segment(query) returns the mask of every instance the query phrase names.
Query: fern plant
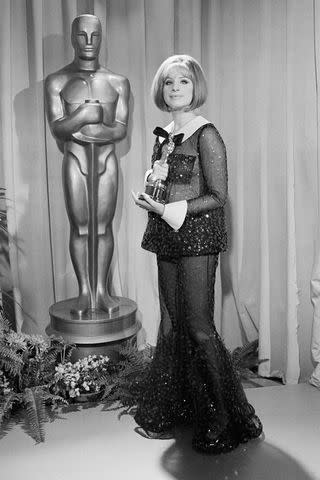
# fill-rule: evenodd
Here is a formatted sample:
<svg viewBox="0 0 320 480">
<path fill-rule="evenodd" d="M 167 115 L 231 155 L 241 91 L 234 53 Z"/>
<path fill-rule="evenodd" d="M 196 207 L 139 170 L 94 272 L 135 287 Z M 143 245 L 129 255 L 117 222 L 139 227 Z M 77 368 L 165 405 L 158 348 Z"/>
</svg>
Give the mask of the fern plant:
<svg viewBox="0 0 320 480">
<path fill-rule="evenodd" d="M 111 379 L 102 377 L 99 381 L 104 388 L 104 393 L 101 400 L 105 402 L 105 409 L 119 409 L 123 409 L 121 414 L 132 414 L 135 410 L 139 393 L 145 379 L 153 357 L 154 349 L 151 345 L 147 345 L 143 350 L 138 350 L 136 344 L 136 340 L 132 339 L 125 344 L 119 351 L 119 361 L 114 365 L 114 370 L 111 374 Z M 119 401 L 118 405 L 114 404 Z"/>
<path fill-rule="evenodd" d="M 246 343 L 244 346 L 235 348 L 231 355 L 234 366 L 237 371 L 242 379 L 249 379 L 257 376 L 256 371 L 260 363 L 267 361 L 267 359 L 259 359 L 258 354 L 259 341 L 257 339 L 253 341 Z"/>
<path fill-rule="evenodd" d="M 61 339 L 51 338 L 47 340 L 39 336 L 13 332 L 0 307 L 0 427 L 4 420 L 10 417 L 11 413 L 21 408 L 26 412 L 26 419 L 31 436 L 38 442 L 44 441 L 44 424 L 46 420 L 45 404 L 50 404 L 67 403 L 61 396 L 52 394 L 50 389 L 54 380 L 55 366 L 70 359 L 73 346 L 66 343 Z"/>
</svg>

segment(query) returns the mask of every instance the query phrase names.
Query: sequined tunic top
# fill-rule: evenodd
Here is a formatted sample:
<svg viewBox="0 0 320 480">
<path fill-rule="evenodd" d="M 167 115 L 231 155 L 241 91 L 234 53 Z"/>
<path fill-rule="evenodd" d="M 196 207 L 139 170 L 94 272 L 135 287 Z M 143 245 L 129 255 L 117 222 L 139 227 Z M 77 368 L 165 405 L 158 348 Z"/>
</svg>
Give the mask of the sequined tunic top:
<svg viewBox="0 0 320 480">
<path fill-rule="evenodd" d="M 199 128 L 180 145 L 177 145 L 168 158 L 169 170 L 167 180 L 167 194 L 166 203 L 187 200 L 187 213 L 184 223 L 178 231 L 173 230 L 160 216 L 152 212 L 148 213 L 149 218 L 142 242 L 142 247 L 159 255 L 175 257 L 186 256 L 194 256 L 214 254 L 227 250 L 227 237 L 224 212 L 224 206 L 227 196 L 227 162 L 225 145 L 219 133 L 213 124 L 209 123 Z M 157 136 L 152 155 L 152 167 L 156 160 L 160 160 L 162 148 L 165 142 L 161 144 Z"/>
</svg>

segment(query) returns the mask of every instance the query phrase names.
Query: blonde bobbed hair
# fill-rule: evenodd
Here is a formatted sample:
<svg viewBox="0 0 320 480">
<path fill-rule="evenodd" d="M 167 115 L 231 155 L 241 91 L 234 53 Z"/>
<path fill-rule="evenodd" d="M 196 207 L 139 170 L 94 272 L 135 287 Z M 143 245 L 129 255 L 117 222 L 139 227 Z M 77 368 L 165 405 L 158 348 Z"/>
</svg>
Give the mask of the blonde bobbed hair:
<svg viewBox="0 0 320 480">
<path fill-rule="evenodd" d="M 187 110 L 191 111 L 203 105 L 207 97 L 207 84 L 203 70 L 199 63 L 191 56 L 183 54 L 184 55 L 173 55 L 166 59 L 160 66 L 154 77 L 151 89 L 151 95 L 157 107 L 163 111 L 171 111 L 164 101 L 163 94 L 163 87 L 169 71 L 171 67 L 180 67 L 187 72 L 187 77 L 190 78 L 193 84 L 193 98 Z"/>
</svg>

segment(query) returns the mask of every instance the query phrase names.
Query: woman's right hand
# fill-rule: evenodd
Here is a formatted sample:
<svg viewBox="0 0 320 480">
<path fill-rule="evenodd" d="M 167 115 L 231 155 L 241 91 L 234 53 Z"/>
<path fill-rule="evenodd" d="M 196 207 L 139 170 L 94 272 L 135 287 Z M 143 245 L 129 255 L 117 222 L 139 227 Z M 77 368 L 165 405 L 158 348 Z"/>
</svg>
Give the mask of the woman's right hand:
<svg viewBox="0 0 320 480">
<path fill-rule="evenodd" d="M 159 160 L 155 161 L 153 166 L 153 170 L 149 178 L 153 181 L 157 180 L 161 180 L 165 181 L 167 179 L 168 173 L 168 164 L 161 161 L 162 160 Z"/>
</svg>

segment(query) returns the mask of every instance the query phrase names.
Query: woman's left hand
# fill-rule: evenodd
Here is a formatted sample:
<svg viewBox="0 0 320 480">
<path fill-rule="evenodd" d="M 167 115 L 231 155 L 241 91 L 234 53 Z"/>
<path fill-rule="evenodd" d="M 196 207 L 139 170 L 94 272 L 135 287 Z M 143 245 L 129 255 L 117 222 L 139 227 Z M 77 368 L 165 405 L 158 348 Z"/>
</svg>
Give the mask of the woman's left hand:
<svg viewBox="0 0 320 480">
<path fill-rule="evenodd" d="M 153 200 L 148 194 L 144 193 L 139 193 L 135 194 L 132 190 L 132 196 L 136 205 L 148 211 L 150 211 L 156 213 L 161 216 L 163 215 L 164 211 L 164 205 L 160 203 Z"/>
</svg>

